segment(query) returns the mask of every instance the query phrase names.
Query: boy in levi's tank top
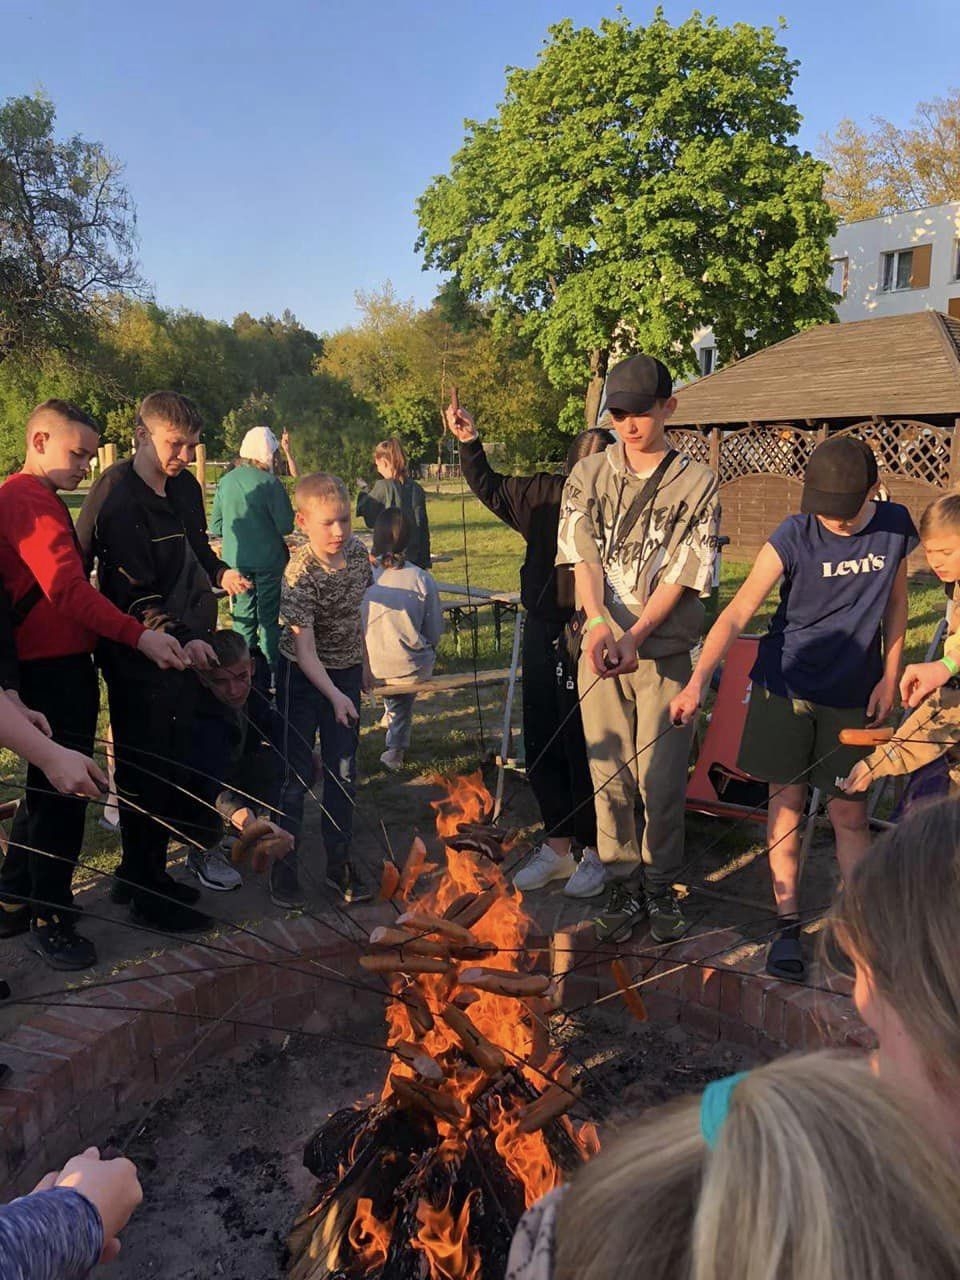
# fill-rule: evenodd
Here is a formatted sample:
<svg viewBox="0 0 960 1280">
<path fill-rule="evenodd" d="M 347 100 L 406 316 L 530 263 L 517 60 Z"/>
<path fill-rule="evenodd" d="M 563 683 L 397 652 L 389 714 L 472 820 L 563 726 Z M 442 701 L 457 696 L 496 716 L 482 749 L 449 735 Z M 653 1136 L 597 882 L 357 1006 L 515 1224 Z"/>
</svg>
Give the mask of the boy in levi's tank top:
<svg viewBox="0 0 960 1280">
<path fill-rule="evenodd" d="M 716 667 L 779 580 L 780 603 L 760 644 L 737 766 L 770 784 L 767 840 L 779 928 L 767 954 L 767 972 L 780 979 L 803 982 L 807 973 L 800 940 L 799 891 L 801 827 L 809 784 L 819 788 L 826 798 L 841 872 L 846 880 L 870 845 L 866 807 L 836 784 L 865 752 L 839 744 L 840 730 L 884 722 L 892 709 L 897 691 L 907 617 L 906 560 L 918 541 L 908 510 L 896 503 L 873 501 L 879 484 L 876 460 L 865 442 L 846 437 L 825 441 L 814 450 L 806 467 L 800 514 L 786 518 L 763 546 L 745 583 L 711 629 L 690 682 L 671 706 L 676 723 L 688 723 L 696 714 Z"/>
</svg>

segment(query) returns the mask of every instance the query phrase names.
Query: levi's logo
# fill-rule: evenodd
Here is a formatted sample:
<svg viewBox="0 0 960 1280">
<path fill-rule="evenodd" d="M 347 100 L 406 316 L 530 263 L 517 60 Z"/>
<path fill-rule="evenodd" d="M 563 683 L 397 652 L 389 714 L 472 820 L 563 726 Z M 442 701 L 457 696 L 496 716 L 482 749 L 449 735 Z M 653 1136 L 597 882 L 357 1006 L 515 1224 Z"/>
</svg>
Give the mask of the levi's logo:
<svg viewBox="0 0 960 1280">
<path fill-rule="evenodd" d="M 835 565 L 828 562 L 822 562 L 823 577 L 827 578 L 857 574 L 865 574 L 882 570 L 885 564 L 886 556 L 871 554 L 860 559 L 841 561 Z"/>
</svg>

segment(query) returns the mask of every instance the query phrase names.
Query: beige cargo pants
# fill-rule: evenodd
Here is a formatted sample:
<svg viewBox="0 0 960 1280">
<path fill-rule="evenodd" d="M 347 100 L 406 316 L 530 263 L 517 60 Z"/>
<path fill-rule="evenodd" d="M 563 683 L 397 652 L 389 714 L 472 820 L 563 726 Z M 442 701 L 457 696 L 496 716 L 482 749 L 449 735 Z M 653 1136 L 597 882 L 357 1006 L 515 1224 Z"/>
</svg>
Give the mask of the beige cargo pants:
<svg viewBox="0 0 960 1280">
<path fill-rule="evenodd" d="M 640 659 L 638 670 L 630 675 L 598 679 L 585 654 L 581 656 L 578 677 L 584 733 L 595 796 L 599 856 L 604 863 L 631 863 L 644 868 L 644 883 L 651 893 L 668 888 L 683 862 L 686 783 L 693 726 L 673 728 L 669 720 L 669 703 L 686 684 L 692 671 L 689 652 L 658 659 Z M 635 802 L 638 791 L 645 811 L 642 837 L 638 835 Z"/>
</svg>

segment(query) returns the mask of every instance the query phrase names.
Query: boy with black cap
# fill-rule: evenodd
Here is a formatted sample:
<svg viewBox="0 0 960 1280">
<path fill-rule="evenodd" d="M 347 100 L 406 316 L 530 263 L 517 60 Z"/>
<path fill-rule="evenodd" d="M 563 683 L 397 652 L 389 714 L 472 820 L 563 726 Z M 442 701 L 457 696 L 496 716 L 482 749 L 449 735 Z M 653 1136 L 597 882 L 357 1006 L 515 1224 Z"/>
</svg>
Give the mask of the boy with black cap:
<svg viewBox="0 0 960 1280">
<path fill-rule="evenodd" d="M 771 873 L 780 929 L 768 952 L 767 971 L 775 977 L 800 982 L 807 974 L 800 943 L 799 901 L 800 831 L 809 783 L 826 794 L 841 872 L 846 879 L 869 846 L 869 827 L 862 799 L 846 797 L 836 784 L 865 752 L 839 744 L 839 731 L 885 721 L 896 698 L 907 617 L 907 558 L 919 540 L 908 510 L 897 503 L 873 501 L 879 484 L 875 455 L 863 441 L 841 436 L 819 444 L 806 464 L 800 514 L 786 518 L 763 546 L 746 581 L 711 629 L 690 682 L 670 707 L 675 720 L 685 725 L 694 719 L 717 665 L 778 582 L 781 586 L 779 606 L 759 644 L 738 767 L 770 784 L 767 832 Z"/>
<path fill-rule="evenodd" d="M 704 609 L 699 599 L 711 586 L 717 529 L 717 478 L 711 470 L 670 448 L 664 431 L 676 404 L 669 372 L 654 358 L 639 354 L 615 366 L 607 381 L 606 406 L 620 440 L 603 452 L 583 459 L 572 468 L 562 496 L 557 565 L 572 564 L 583 639 L 578 674 L 583 724 L 596 803 L 597 851 L 588 850 L 564 890 L 569 896 L 590 897 L 643 869 L 643 891 L 628 891 L 597 923 L 598 936 L 620 940 L 645 913 L 656 941 L 676 939 L 687 927 L 671 886 L 683 859 L 684 805 L 690 734 L 668 733 L 670 703 L 690 677 L 691 651 L 701 636 Z M 634 803 L 638 790 L 645 809 L 642 842 L 638 837 Z"/>
</svg>

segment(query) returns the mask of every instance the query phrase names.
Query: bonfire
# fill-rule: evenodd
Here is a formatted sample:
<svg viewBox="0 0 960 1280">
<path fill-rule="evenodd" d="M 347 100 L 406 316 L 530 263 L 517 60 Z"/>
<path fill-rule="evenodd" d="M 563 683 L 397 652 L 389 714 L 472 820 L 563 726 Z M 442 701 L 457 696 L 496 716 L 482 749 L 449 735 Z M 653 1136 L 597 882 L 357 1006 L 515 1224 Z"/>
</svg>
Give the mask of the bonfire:
<svg viewBox="0 0 960 1280">
<path fill-rule="evenodd" d="M 378 1104 L 337 1111 L 307 1144 L 304 1162 L 319 1181 L 316 1199 L 296 1224 L 290 1242 L 290 1280 L 500 1280 L 514 1229 L 523 1210 L 560 1183 L 598 1148 L 593 1125 L 574 1125 L 566 1114 L 580 1093 L 571 1070 L 550 1047 L 546 1021 L 556 1004 L 550 974 L 534 971 L 535 954 L 525 948 L 531 921 L 499 868 L 509 834 L 490 825 L 492 799 L 478 776 L 442 780 L 447 795 L 435 803 L 437 832 L 446 849 L 446 867 L 428 862 L 426 845 L 415 839 L 403 871 L 386 862 L 380 896 L 394 903 L 398 915 L 390 926 L 374 929 L 360 967 L 389 984 L 387 1023 L 391 1063 Z"/>
</svg>

